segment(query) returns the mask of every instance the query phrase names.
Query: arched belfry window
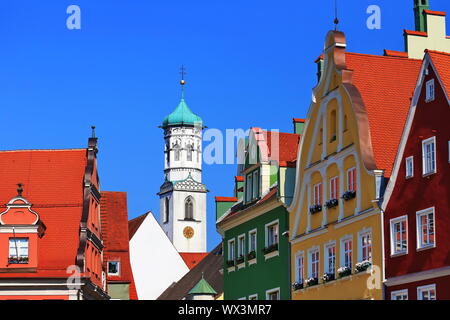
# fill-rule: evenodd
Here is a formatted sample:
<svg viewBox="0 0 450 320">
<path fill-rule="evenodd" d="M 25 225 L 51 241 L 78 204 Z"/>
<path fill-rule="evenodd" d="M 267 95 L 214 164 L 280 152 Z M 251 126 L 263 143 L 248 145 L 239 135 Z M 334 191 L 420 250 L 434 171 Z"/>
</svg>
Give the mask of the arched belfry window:
<svg viewBox="0 0 450 320">
<path fill-rule="evenodd" d="M 192 161 L 192 156 L 194 148 L 193 147 L 191 144 L 188 144 L 187 147 L 187 161 Z"/>
<path fill-rule="evenodd" d="M 194 218 L 194 206 L 193 199 L 190 197 L 188 197 L 185 201 L 185 219 L 188 220 L 193 220 Z"/>
<path fill-rule="evenodd" d="M 179 142 L 180 141 L 176 141 L 174 145 L 173 144 L 174 154 L 174 159 L 175 161 L 179 161 L 180 159 L 180 150 L 181 146 Z"/>
<path fill-rule="evenodd" d="M 170 210 L 169 205 L 169 197 L 165 197 L 167 198 L 164 198 L 164 213 L 163 211 L 164 216 L 163 223 L 168 223 L 169 221 L 169 212 L 170 214 L 169 208 Z"/>
</svg>

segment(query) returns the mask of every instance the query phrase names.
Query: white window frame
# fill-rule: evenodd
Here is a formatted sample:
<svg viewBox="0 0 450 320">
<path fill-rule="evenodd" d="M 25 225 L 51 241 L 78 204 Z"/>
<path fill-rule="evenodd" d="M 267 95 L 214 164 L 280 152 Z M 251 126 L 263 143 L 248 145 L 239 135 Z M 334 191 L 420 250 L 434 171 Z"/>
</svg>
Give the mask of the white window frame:
<svg viewBox="0 0 450 320">
<path fill-rule="evenodd" d="M 228 261 L 235 261 L 236 259 L 236 243 L 235 238 L 231 238 L 233 239 L 228 240 Z M 234 252 L 233 253 L 233 257 L 231 257 L 231 252 Z M 231 246 L 233 249 L 232 251 L 230 250 Z M 232 242 L 232 246 L 231 245 Z"/>
<path fill-rule="evenodd" d="M 335 176 L 330 179 L 330 200 L 335 199 L 339 199 L 339 176 Z M 334 189 L 336 190 L 333 190 L 333 186 L 334 184 Z"/>
<path fill-rule="evenodd" d="M 121 272 L 121 265 L 120 261 L 116 260 L 109 260 L 107 263 L 107 274 L 110 276 L 120 276 Z M 117 272 L 114 273 L 109 271 L 109 264 L 111 263 L 117 263 Z"/>
<path fill-rule="evenodd" d="M 278 300 L 282 299 L 281 298 L 281 291 L 279 286 L 278 288 L 276 288 L 270 289 L 266 291 L 266 300 L 269 300 L 269 295 L 276 292 L 278 293 Z"/>
<path fill-rule="evenodd" d="M 437 247 L 436 246 L 436 228 L 435 211 L 435 207 L 432 207 L 416 212 L 416 218 L 417 246 L 417 250 L 424 250 Z M 430 215 L 428 214 L 432 213 L 433 223 L 433 228 L 434 242 L 431 244 L 423 244 L 422 241 L 422 230 L 421 221 L 420 217 L 424 215 Z"/>
<path fill-rule="evenodd" d="M 322 205 L 323 199 L 322 200 L 323 195 L 322 192 L 323 188 L 322 183 L 318 183 L 313 186 L 313 205 Z"/>
<path fill-rule="evenodd" d="M 352 167 L 347 170 L 347 191 L 352 191 L 356 192 L 358 185 L 356 181 L 357 179 L 357 172 L 356 167 Z M 354 174 L 352 178 L 352 183 L 350 183 L 350 172 L 354 172 Z"/>
<path fill-rule="evenodd" d="M 249 295 L 248 300 L 258 300 L 258 294 L 251 294 L 253 295 Z"/>
<path fill-rule="evenodd" d="M 430 102 L 435 100 L 435 82 L 434 78 L 429 80 L 426 83 L 426 96 L 425 100 L 426 102 Z"/>
<path fill-rule="evenodd" d="M 417 288 L 417 300 L 424 300 L 421 298 L 421 294 L 423 291 L 427 291 L 434 290 L 434 299 L 432 300 L 437 300 L 437 297 L 436 284 L 429 284 L 431 285 L 426 285 L 418 287 Z"/>
<path fill-rule="evenodd" d="M 358 234 L 358 261 L 361 262 L 367 260 L 371 262 L 372 262 L 373 256 L 373 237 L 371 228 L 360 231 Z M 364 259 L 363 254 L 363 237 L 367 237 L 365 236 L 369 236 L 371 242 L 370 243 L 370 259 Z"/>
<path fill-rule="evenodd" d="M 242 300 L 247 300 L 247 297 L 242 297 L 238 299 L 239 301 Z"/>
<path fill-rule="evenodd" d="M 8 245 L 8 261 L 13 258 L 16 257 L 16 259 L 21 258 L 30 258 L 30 254 L 29 250 L 30 242 L 28 237 L 22 237 L 18 236 L 20 237 L 13 237 L 9 238 Z M 26 255 L 20 253 L 24 249 L 26 249 Z M 26 246 L 23 244 L 26 243 Z M 21 262 L 16 262 L 19 263 Z"/>
<path fill-rule="evenodd" d="M 341 248 L 340 249 L 340 266 L 342 267 L 346 266 L 345 263 L 345 253 L 346 255 L 345 247 L 345 243 L 349 241 L 351 242 L 351 250 L 350 269 L 352 269 L 354 264 L 353 265 L 354 249 L 354 245 L 353 236 L 349 235 L 342 238 L 341 237 L 340 244 Z"/>
<path fill-rule="evenodd" d="M 251 230 L 248 233 L 248 253 L 249 253 L 254 250 L 250 250 L 252 249 L 251 248 L 251 237 L 253 233 L 255 236 L 255 245 L 254 252 L 255 250 L 256 255 L 258 251 L 257 244 L 257 230 L 256 228 Z"/>
<path fill-rule="evenodd" d="M 390 220 L 390 236 L 391 256 L 395 256 L 408 254 L 409 245 L 408 240 L 409 231 L 408 224 L 408 218 L 407 214 L 402 216 L 391 219 Z M 395 232 L 395 227 L 394 229 L 395 224 L 403 222 L 404 221 L 405 221 L 405 225 L 406 229 L 405 228 L 406 238 L 406 249 L 403 251 L 396 251 L 396 244 L 395 239 L 396 241 Z"/>
<path fill-rule="evenodd" d="M 304 251 L 299 251 L 301 252 L 296 252 L 295 257 L 295 281 L 299 283 L 304 283 L 305 279 L 305 258 Z M 301 257 L 302 259 L 302 279 L 300 279 L 299 272 L 300 267 L 299 260 Z"/>
<path fill-rule="evenodd" d="M 401 290 L 392 291 L 391 294 L 391 300 L 399 300 L 397 299 L 393 299 L 397 296 L 406 296 L 406 299 L 399 299 L 402 300 L 409 300 L 408 291 L 408 289 L 403 289 Z"/>
<path fill-rule="evenodd" d="M 405 159 L 405 175 L 406 179 L 408 179 L 414 177 L 414 156 L 410 156 Z M 411 169 L 410 173 L 409 170 L 409 169 Z M 411 164 L 410 166 L 408 165 Z"/>
<path fill-rule="evenodd" d="M 245 193 L 246 202 L 251 202 L 253 193 L 252 189 L 253 185 L 252 179 L 253 175 L 254 174 L 250 173 L 246 175 L 245 188 L 246 195 Z"/>
<path fill-rule="evenodd" d="M 255 199 L 257 199 L 259 196 L 259 169 L 253 171 L 252 176 L 253 174 L 252 183 L 252 200 Z"/>
<path fill-rule="evenodd" d="M 319 246 L 317 246 L 310 248 L 308 251 L 308 278 L 313 278 L 313 254 L 318 254 L 317 260 L 315 260 L 317 267 L 317 279 L 320 279 L 320 250 Z"/>
<path fill-rule="evenodd" d="M 269 241 L 268 234 L 268 228 L 276 224 L 277 226 L 277 241 L 273 243 L 272 244 L 272 245 L 276 243 L 279 245 L 280 235 L 279 223 L 279 219 L 277 219 L 275 220 L 270 222 L 265 225 L 265 247 L 267 248 L 269 245 L 268 239 Z"/>
<path fill-rule="evenodd" d="M 433 137 L 423 140 L 422 141 L 422 168 L 423 176 L 427 176 L 433 174 L 437 172 L 437 166 L 436 147 L 436 138 L 434 135 Z M 434 170 L 426 171 L 427 162 L 426 159 L 426 154 L 425 150 L 426 146 L 427 145 L 431 143 L 433 143 L 434 149 L 433 147 L 434 161 Z"/>
<path fill-rule="evenodd" d="M 240 257 L 242 255 L 244 258 L 245 261 L 246 252 L 246 248 L 245 247 L 246 243 L 245 238 L 245 233 L 240 235 L 237 238 L 237 253 L 236 258 Z M 243 244 L 241 244 L 241 240 L 243 240 Z"/>
<path fill-rule="evenodd" d="M 330 273 L 330 260 L 329 249 L 334 247 L 334 263 L 333 274 L 336 275 L 336 264 L 337 260 L 336 253 L 337 255 L 336 243 L 335 241 L 331 241 L 325 245 L 324 248 L 324 273 Z"/>
</svg>

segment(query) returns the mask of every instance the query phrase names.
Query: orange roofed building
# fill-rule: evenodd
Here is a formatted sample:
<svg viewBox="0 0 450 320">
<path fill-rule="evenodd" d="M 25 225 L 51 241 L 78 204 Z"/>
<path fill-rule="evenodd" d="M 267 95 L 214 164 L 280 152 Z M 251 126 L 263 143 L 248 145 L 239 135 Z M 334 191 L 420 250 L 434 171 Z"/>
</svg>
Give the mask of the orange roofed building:
<svg viewBox="0 0 450 320">
<path fill-rule="evenodd" d="M 89 138 L 88 149 L 0 151 L 0 201 L 1 205 L 0 212 L 0 299 L 25 299 L 30 300 L 55 299 L 68 300 L 109 299 L 103 260 L 105 249 L 101 228 L 99 180 L 97 169 L 97 137 Z M 127 230 L 126 218 L 123 229 Z"/>
</svg>

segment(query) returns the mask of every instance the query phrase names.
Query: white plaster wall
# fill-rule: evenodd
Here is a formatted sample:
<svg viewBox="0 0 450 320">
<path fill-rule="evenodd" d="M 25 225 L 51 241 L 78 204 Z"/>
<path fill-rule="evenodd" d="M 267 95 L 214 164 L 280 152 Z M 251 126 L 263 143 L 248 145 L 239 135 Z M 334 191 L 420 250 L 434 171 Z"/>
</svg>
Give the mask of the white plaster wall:
<svg viewBox="0 0 450 320">
<path fill-rule="evenodd" d="M 174 282 L 179 281 L 189 270 L 179 254 L 159 225 L 151 212 L 145 219 L 133 237 L 130 241 L 130 257 L 133 274 L 139 300 L 154 300 Z"/>
</svg>

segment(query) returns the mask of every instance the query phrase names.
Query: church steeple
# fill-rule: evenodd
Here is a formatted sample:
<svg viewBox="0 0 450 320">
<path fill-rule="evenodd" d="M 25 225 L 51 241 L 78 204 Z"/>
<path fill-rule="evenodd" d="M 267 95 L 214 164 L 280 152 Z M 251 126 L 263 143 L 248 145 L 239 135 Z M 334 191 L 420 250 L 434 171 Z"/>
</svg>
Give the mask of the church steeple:
<svg viewBox="0 0 450 320">
<path fill-rule="evenodd" d="M 414 0 L 414 6 L 415 26 L 415 30 L 418 31 L 423 32 L 427 32 L 427 24 L 426 17 L 423 12 L 424 10 L 428 10 L 430 9 L 429 0 Z"/>
</svg>

